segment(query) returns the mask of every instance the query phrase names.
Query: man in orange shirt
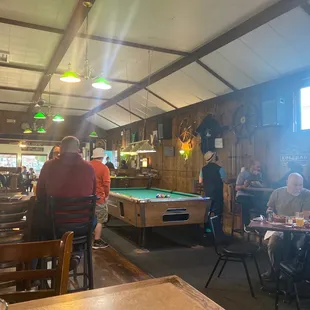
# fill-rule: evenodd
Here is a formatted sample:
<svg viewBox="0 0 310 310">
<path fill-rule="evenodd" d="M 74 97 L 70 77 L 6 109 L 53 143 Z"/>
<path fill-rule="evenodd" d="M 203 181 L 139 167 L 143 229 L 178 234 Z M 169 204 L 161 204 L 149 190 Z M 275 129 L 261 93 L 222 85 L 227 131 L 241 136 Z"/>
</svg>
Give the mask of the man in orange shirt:
<svg viewBox="0 0 310 310">
<path fill-rule="evenodd" d="M 95 230 L 95 238 L 93 245 L 93 249 L 105 248 L 109 245 L 101 239 L 102 230 L 102 226 L 108 221 L 108 211 L 107 200 L 109 195 L 110 187 L 110 172 L 107 166 L 102 163 L 104 156 L 104 150 L 101 148 L 96 148 L 93 152 L 92 159 L 93 159 L 90 163 L 95 171 L 96 179 L 96 194 L 99 199 L 96 206 L 97 224 Z"/>
</svg>

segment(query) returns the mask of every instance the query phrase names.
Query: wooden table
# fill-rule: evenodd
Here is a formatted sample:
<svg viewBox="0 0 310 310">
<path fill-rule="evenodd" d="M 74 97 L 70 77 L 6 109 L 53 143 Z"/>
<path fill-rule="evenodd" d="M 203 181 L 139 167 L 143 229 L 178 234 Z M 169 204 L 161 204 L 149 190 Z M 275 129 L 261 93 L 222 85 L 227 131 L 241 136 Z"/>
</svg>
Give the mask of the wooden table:
<svg viewBox="0 0 310 310">
<path fill-rule="evenodd" d="M 200 310 L 204 309 L 213 310 L 217 310 L 224 309 L 213 301 L 176 276 L 148 280 L 93 290 L 43 299 L 11 305 L 9 307 L 10 310 L 52 310 L 60 309 L 65 310 L 95 310 L 99 309 L 118 310 L 188 310 Z"/>
</svg>

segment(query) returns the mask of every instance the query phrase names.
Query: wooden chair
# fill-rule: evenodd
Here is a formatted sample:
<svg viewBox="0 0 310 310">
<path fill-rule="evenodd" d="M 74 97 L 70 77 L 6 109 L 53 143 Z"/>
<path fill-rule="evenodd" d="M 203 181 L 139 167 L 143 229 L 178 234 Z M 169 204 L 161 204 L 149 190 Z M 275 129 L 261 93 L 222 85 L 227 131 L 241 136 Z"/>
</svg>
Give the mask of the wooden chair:
<svg viewBox="0 0 310 310">
<path fill-rule="evenodd" d="M 0 244 L 11 243 L 19 243 L 25 241 L 30 241 L 31 224 L 32 220 L 32 215 L 35 199 L 35 197 L 32 197 L 28 200 L 24 201 L 4 202 L 0 202 Z"/>
<path fill-rule="evenodd" d="M 18 271 L 13 271 L 0 273 L 0 282 L 16 281 L 16 282 L 26 282 L 25 288 L 26 287 L 30 288 L 29 282 L 32 280 L 45 279 L 52 279 L 55 284 L 53 289 L 33 291 L 20 291 L 12 293 L 0 294 L 0 298 L 1 298 L 10 303 L 22 302 L 42 298 L 65 294 L 67 292 L 68 282 L 70 257 L 72 248 L 73 232 L 66 232 L 60 240 L 14 244 L 6 244 L 0 245 L 0 263 L 4 262 L 13 261 L 20 263 L 20 267 Z M 31 262 L 36 258 L 57 257 L 57 264 L 54 269 L 36 270 L 31 270 Z"/>
<path fill-rule="evenodd" d="M 207 288 L 220 262 L 223 261 L 223 264 L 218 275 L 220 277 L 228 261 L 229 262 L 238 262 L 243 264 L 248 282 L 252 297 L 255 297 L 246 261 L 249 257 L 254 260 L 255 265 L 261 285 L 263 285 L 261 276 L 256 257 L 259 247 L 253 244 L 249 243 L 231 243 L 231 237 L 229 238 L 223 233 L 221 224 L 218 215 L 210 218 L 211 227 L 214 239 L 214 243 L 215 251 L 218 256 L 218 259 L 213 269 L 205 286 Z"/>
</svg>

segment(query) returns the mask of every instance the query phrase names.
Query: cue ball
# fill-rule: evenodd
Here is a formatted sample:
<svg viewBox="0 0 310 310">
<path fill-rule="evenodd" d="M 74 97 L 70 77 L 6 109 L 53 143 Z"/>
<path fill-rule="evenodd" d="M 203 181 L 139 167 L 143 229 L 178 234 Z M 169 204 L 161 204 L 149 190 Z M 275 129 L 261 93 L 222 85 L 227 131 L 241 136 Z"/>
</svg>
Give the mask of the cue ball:
<svg viewBox="0 0 310 310">
<path fill-rule="evenodd" d="M 170 195 L 166 195 L 166 198 L 170 198 Z"/>
</svg>

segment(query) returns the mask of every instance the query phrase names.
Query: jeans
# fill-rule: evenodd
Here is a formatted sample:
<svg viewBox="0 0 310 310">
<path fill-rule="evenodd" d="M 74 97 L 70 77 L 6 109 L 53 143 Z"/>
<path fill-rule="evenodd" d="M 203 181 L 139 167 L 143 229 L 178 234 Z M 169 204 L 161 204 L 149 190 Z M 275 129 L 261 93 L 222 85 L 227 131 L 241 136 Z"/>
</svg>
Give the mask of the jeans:
<svg viewBox="0 0 310 310">
<path fill-rule="evenodd" d="M 272 236 L 270 238 L 268 242 L 268 254 L 269 258 L 272 268 L 272 272 L 276 272 L 279 270 L 280 264 L 281 261 L 289 259 L 289 257 L 283 257 L 285 248 L 288 247 L 290 248 L 288 253 L 290 257 L 293 255 L 296 250 L 297 249 L 302 247 L 304 243 L 305 234 L 293 235 L 293 237 L 290 245 L 284 244 L 283 236 L 283 232 L 274 232 Z"/>
</svg>

